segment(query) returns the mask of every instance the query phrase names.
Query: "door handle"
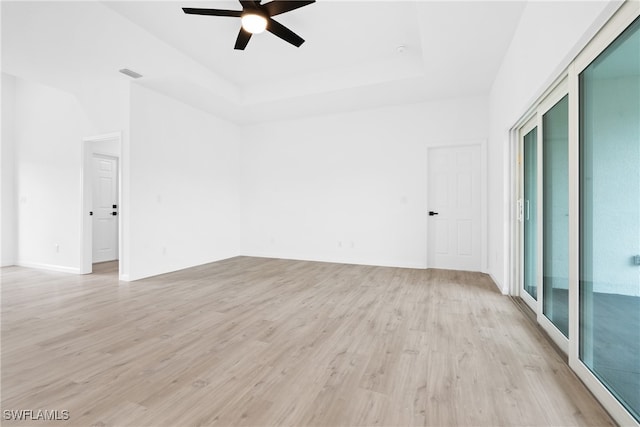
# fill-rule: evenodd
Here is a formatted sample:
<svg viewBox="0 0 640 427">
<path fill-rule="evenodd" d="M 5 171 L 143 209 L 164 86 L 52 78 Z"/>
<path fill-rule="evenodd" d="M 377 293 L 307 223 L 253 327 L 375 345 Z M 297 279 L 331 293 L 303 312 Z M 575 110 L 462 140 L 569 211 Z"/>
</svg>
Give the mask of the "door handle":
<svg viewBox="0 0 640 427">
<path fill-rule="evenodd" d="M 430 211 L 428 212 L 429 216 L 439 215 L 438 214 L 438 212 Z"/>
<path fill-rule="evenodd" d="M 112 216 L 116 216 L 117 214 L 117 212 L 112 212 Z"/>
</svg>

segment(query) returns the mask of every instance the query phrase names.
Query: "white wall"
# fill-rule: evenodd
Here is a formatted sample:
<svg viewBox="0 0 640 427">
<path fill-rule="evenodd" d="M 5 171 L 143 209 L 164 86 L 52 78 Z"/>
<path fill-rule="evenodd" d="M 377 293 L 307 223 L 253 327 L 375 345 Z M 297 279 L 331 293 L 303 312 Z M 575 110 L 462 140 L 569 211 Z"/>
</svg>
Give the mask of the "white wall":
<svg viewBox="0 0 640 427">
<path fill-rule="evenodd" d="M 510 272 L 508 268 L 509 246 L 508 235 L 510 215 L 516 206 L 509 206 L 509 131 L 555 78 L 570 62 L 613 12 L 618 2 L 604 1 L 570 2 L 529 2 L 526 7 L 509 49 L 503 61 L 490 93 L 490 126 L 488 150 L 489 192 L 488 197 L 489 215 L 488 244 L 489 272 L 503 292 L 508 292 Z"/>
<path fill-rule="evenodd" d="M 240 255 L 239 156 L 239 130 L 237 126 L 168 97 L 138 85 L 131 85 L 131 139 L 122 152 L 128 163 L 130 192 L 128 199 L 130 213 L 128 236 L 130 250 L 129 281 Z"/>
<path fill-rule="evenodd" d="M 77 99 L 69 94 L 53 88 L 16 79 L 15 106 L 15 176 L 17 239 L 17 261 L 19 265 L 50 268 L 73 272 L 79 272 L 80 210 L 80 140 L 89 127 L 88 122 Z"/>
<path fill-rule="evenodd" d="M 1 137 L 0 146 L 1 180 L 0 239 L 1 244 L 0 251 L 1 266 L 14 265 L 16 258 L 16 240 L 15 231 L 16 227 L 15 214 L 14 164 L 15 158 L 15 87 L 16 83 L 14 77 L 2 73 L 1 89 L 2 97 Z"/>
<path fill-rule="evenodd" d="M 126 128 L 128 120 L 128 82 L 97 88 L 105 82 L 85 82 L 85 91 L 78 96 L 62 90 L 3 74 L 3 88 L 15 87 L 14 97 L 10 91 L 3 91 L 3 119 L 7 119 L 6 112 L 14 111 L 11 126 L 3 127 L 3 147 L 10 147 L 10 141 L 14 141 L 13 163 L 6 170 L 3 163 L 3 217 L 9 219 L 12 214 L 15 233 L 15 264 L 47 268 L 78 273 L 80 268 L 81 165 L 81 151 L 82 137 Z M 13 181 L 4 179 L 4 175 L 9 173 L 13 166 Z M 11 191 L 15 192 L 13 205 L 4 201 L 11 198 Z M 14 139 L 7 137 L 13 128 Z"/>
<path fill-rule="evenodd" d="M 242 251 L 246 255 L 421 268 L 426 267 L 427 199 L 427 149 L 428 145 L 453 144 L 486 139 L 488 132 L 487 100 L 483 97 L 432 102 L 249 126 L 243 131 L 242 168 Z"/>
</svg>

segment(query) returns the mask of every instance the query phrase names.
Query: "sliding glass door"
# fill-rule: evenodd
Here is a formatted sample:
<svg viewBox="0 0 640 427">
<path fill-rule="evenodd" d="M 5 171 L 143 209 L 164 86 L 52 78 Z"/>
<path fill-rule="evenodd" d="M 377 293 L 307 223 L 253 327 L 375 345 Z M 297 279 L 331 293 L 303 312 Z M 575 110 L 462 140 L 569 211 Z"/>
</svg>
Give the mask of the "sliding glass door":
<svg viewBox="0 0 640 427">
<path fill-rule="evenodd" d="M 568 351 L 569 319 L 569 146 L 569 112 L 568 87 L 566 79 L 542 101 L 536 112 L 520 130 L 520 156 L 521 195 L 520 199 L 521 243 L 520 296 L 535 312 L 539 322 L 564 352 Z"/>
<path fill-rule="evenodd" d="M 597 57 L 579 76 L 580 121 L 580 229 L 579 286 L 579 358 L 636 419 L 640 421 L 640 20 L 636 20 L 620 37 Z"/>
<path fill-rule="evenodd" d="M 517 142 L 517 171 L 513 194 L 517 199 L 517 219 L 512 228 L 516 237 L 511 259 L 518 260 L 513 276 L 516 284 L 512 289 L 535 313 L 538 324 L 568 357 L 569 365 L 620 425 L 640 425 L 640 2 L 627 1 L 623 3 L 603 28 L 531 108 L 514 130 L 513 143 Z"/>
<path fill-rule="evenodd" d="M 568 311 L 569 303 L 569 210 L 568 195 L 569 187 L 568 176 L 568 95 L 565 96 L 542 115 L 542 152 L 543 174 L 542 180 L 543 206 L 542 226 L 543 232 L 543 248 L 542 271 L 543 298 L 542 311 L 545 317 L 567 338 L 569 333 L 569 315 Z"/>
</svg>

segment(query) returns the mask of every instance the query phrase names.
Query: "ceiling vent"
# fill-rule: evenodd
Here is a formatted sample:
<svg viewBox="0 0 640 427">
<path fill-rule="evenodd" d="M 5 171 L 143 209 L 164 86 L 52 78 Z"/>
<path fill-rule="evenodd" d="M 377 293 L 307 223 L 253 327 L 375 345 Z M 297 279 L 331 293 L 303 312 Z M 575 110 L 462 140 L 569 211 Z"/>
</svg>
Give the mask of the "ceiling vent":
<svg viewBox="0 0 640 427">
<path fill-rule="evenodd" d="M 141 78 L 142 76 L 142 75 L 134 71 L 124 68 L 125 69 L 120 69 L 119 72 L 135 79 Z"/>
</svg>

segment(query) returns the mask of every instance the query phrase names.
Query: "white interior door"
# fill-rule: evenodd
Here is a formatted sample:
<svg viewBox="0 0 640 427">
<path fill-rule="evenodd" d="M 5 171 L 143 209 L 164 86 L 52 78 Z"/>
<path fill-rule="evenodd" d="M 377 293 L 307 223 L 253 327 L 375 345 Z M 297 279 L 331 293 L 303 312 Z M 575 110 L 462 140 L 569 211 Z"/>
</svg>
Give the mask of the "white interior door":
<svg viewBox="0 0 640 427">
<path fill-rule="evenodd" d="M 473 271 L 482 271 L 481 240 L 482 236 L 481 221 L 482 216 L 481 197 L 481 155 L 480 144 L 469 146 L 441 147 L 428 149 L 428 207 L 429 211 L 428 228 L 428 264 L 430 268 L 436 268 Z"/>
<path fill-rule="evenodd" d="M 117 216 L 118 210 L 118 160 L 114 157 L 94 154 L 93 159 L 93 237 L 93 263 L 110 261 L 118 259 L 118 220 Z"/>
</svg>

